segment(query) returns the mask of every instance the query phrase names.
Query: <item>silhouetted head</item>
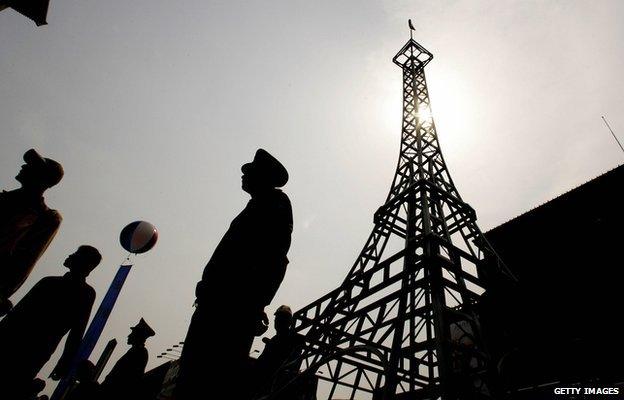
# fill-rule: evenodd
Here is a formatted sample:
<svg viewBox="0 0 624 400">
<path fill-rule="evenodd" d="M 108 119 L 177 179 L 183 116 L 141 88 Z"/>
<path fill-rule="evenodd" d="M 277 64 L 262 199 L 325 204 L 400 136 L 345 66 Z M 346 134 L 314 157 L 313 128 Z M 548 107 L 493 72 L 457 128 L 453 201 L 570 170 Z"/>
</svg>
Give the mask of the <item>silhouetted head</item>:
<svg viewBox="0 0 624 400">
<path fill-rule="evenodd" d="M 94 247 L 86 245 L 78 247 L 77 251 L 70 255 L 66 258 L 63 265 L 69 269 L 73 273 L 77 275 L 86 277 L 101 261 L 102 257 L 98 250 Z"/>
<path fill-rule="evenodd" d="M 96 370 L 94 365 L 91 361 L 87 360 L 82 360 L 78 365 L 76 369 L 76 378 L 80 383 L 90 382 L 94 381 L 95 375 Z"/>
<path fill-rule="evenodd" d="M 136 326 L 130 328 L 132 332 L 128 335 L 127 342 L 130 345 L 143 345 L 148 337 L 154 336 L 155 334 L 154 330 L 149 326 L 142 317 L 139 322 Z"/>
<path fill-rule="evenodd" d="M 15 179 L 22 184 L 23 187 L 38 189 L 42 191 L 59 183 L 65 173 L 60 163 L 48 158 L 44 158 L 33 149 L 30 149 L 24 153 L 23 158 L 25 162 L 22 166 Z"/>
<path fill-rule="evenodd" d="M 242 189 L 252 195 L 268 189 L 284 186 L 288 180 L 288 173 L 284 166 L 275 158 L 263 149 L 258 149 L 252 162 L 244 164 L 240 169 L 243 173 L 242 180 Z"/>
<path fill-rule="evenodd" d="M 283 334 L 288 333 L 291 329 L 293 320 L 293 316 L 292 311 L 290 307 L 286 305 L 283 305 L 278 308 L 274 314 L 275 319 L 274 320 L 274 326 L 277 334 Z"/>
</svg>

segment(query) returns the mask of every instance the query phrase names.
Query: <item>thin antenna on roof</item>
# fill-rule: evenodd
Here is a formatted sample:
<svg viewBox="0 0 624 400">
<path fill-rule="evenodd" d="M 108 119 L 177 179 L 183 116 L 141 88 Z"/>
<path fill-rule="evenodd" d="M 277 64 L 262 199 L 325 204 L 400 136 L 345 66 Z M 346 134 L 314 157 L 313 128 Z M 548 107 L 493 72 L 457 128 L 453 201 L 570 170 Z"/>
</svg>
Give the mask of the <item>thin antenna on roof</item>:
<svg viewBox="0 0 624 400">
<path fill-rule="evenodd" d="M 413 37 L 413 32 L 415 29 L 414 27 L 411 19 L 408 19 L 408 26 L 410 30 L 410 38 L 412 41 Z"/>
<path fill-rule="evenodd" d="M 624 148 L 616 136 L 614 132 L 608 123 L 604 116 L 601 117 L 607 127 L 623 152 L 624 154 Z"/>
</svg>

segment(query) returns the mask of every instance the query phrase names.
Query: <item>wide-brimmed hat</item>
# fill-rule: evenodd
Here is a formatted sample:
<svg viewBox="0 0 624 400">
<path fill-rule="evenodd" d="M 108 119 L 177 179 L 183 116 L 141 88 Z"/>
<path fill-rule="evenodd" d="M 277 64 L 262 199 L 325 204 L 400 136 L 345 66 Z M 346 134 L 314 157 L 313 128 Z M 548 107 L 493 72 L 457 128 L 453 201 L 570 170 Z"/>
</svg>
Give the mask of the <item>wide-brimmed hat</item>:
<svg viewBox="0 0 624 400">
<path fill-rule="evenodd" d="M 51 159 L 42 157 L 35 149 L 30 149 L 24 153 L 23 158 L 27 165 L 35 167 L 42 178 L 43 182 L 47 187 L 51 187 L 59 183 L 65 173 L 60 163 Z"/>
<path fill-rule="evenodd" d="M 139 322 L 136 326 L 130 328 L 132 332 L 136 334 L 142 338 L 147 338 L 155 335 L 155 333 L 153 329 L 149 326 L 143 318 L 141 318 Z"/>
<path fill-rule="evenodd" d="M 273 187 L 283 187 L 287 182 L 289 177 L 286 168 L 274 157 L 265 150 L 263 149 L 258 149 L 255 154 L 253 161 L 245 164 L 241 168 L 242 173 L 247 173 L 253 170 L 264 177 Z"/>
</svg>

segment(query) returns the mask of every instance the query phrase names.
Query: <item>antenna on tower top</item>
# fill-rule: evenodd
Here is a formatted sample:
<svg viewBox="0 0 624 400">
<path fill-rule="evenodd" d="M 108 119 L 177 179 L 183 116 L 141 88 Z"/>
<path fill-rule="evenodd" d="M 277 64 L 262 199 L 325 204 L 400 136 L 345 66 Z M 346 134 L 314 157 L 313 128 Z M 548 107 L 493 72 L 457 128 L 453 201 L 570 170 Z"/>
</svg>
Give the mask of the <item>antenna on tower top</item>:
<svg viewBox="0 0 624 400">
<path fill-rule="evenodd" d="M 413 32 L 415 29 L 414 27 L 411 19 L 408 19 L 408 24 L 410 31 L 410 39 L 413 39 Z"/>
<path fill-rule="evenodd" d="M 624 153 L 624 148 L 620 142 L 604 116 L 601 116 L 602 119 L 609 130 L 617 143 Z"/>
</svg>

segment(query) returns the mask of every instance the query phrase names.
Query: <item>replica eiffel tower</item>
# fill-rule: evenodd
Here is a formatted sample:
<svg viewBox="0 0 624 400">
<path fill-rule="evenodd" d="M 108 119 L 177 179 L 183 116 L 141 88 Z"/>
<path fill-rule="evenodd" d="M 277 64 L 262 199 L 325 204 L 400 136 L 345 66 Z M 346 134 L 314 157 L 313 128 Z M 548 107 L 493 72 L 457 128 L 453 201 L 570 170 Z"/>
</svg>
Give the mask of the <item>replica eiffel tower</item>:
<svg viewBox="0 0 624 400">
<path fill-rule="evenodd" d="M 305 349 L 295 364 L 303 368 L 303 374 L 315 374 L 325 388 L 319 388 L 319 397 L 331 399 L 486 399 L 495 397 L 489 374 L 488 354 L 484 346 L 475 306 L 489 279 L 498 274 L 509 274 L 484 238 L 476 223 L 476 212 L 462 200 L 450 176 L 441 152 L 431 110 L 424 69 L 434 56 L 409 35 L 410 39 L 392 59 L 403 71 L 403 118 L 399 159 L 392 185 L 384 205 L 374 214 L 374 228 L 358 258 L 341 286 L 296 313 L 295 330 L 305 337 Z"/>
</svg>

